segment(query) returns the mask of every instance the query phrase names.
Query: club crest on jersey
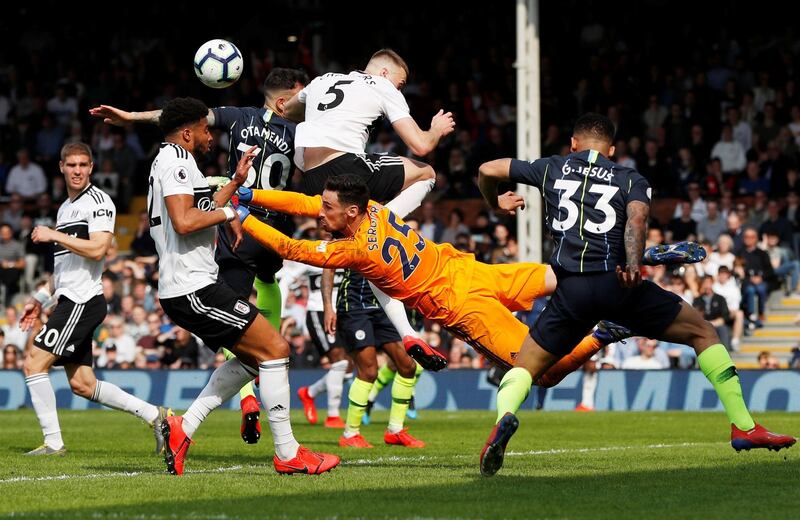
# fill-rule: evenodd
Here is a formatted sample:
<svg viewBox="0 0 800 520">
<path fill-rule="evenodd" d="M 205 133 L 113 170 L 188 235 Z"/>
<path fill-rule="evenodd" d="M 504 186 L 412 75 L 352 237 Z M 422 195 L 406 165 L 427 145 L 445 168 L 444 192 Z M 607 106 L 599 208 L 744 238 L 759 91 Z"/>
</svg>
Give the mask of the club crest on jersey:
<svg viewBox="0 0 800 520">
<path fill-rule="evenodd" d="M 188 180 L 188 174 L 185 168 L 181 167 L 177 169 L 176 170 L 174 174 L 176 180 L 181 183 L 186 183 Z"/>
<path fill-rule="evenodd" d="M 242 315 L 247 315 L 249 312 L 250 308 L 249 304 L 248 304 L 241 300 L 238 300 L 234 306 L 234 310 L 238 313 Z"/>
<path fill-rule="evenodd" d="M 327 241 L 321 241 L 316 247 L 316 251 L 322 253 L 326 252 L 327 248 Z"/>
</svg>

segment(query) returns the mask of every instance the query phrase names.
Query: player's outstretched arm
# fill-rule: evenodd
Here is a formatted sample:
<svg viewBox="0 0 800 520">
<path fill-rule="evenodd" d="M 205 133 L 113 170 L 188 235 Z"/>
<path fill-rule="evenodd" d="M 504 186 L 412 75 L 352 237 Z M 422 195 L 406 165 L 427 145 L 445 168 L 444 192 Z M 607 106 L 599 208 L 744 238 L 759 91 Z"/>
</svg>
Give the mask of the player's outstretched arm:
<svg viewBox="0 0 800 520">
<path fill-rule="evenodd" d="M 244 206 L 240 206 L 237 210 L 242 221 L 243 229 L 257 241 L 263 245 L 271 248 L 279 254 L 282 258 L 322 268 L 332 268 L 357 267 L 362 257 L 366 256 L 366 251 L 360 250 L 354 240 L 315 241 L 307 240 L 295 240 L 281 233 L 271 226 L 249 215 L 249 211 Z"/>
<path fill-rule="evenodd" d="M 284 116 L 285 118 L 295 122 L 303 122 L 305 118 L 305 103 L 301 102 L 297 93 L 284 105 Z"/>
<path fill-rule="evenodd" d="M 158 110 L 139 112 L 135 112 L 125 111 L 109 105 L 100 105 L 89 110 L 90 115 L 103 119 L 104 123 L 116 126 L 126 126 L 135 123 L 158 124 L 162 110 Z M 208 122 L 210 126 L 214 126 L 214 117 L 213 112 L 209 109 L 208 118 Z"/>
<path fill-rule="evenodd" d="M 411 117 L 404 117 L 395 121 L 392 126 L 403 141 L 415 155 L 422 157 L 426 155 L 436 148 L 441 138 L 449 134 L 454 131 L 455 125 L 451 112 L 444 113 L 442 109 L 432 118 L 430 130 L 423 131 Z"/>
<path fill-rule="evenodd" d="M 288 191 L 270 190 L 252 190 L 248 188 L 239 188 L 238 193 L 240 203 L 257 206 L 263 208 L 288 214 L 317 218 L 319 214 L 322 204 L 321 196 L 316 196 L 312 197 L 302 194 Z"/>
<path fill-rule="evenodd" d="M 498 185 L 503 182 L 509 181 L 510 177 L 511 159 L 506 158 L 492 161 L 482 164 L 479 169 L 479 188 L 485 199 L 494 212 L 499 214 L 514 215 L 517 209 L 524 209 L 525 202 L 523 197 L 512 192 L 507 192 L 502 195 L 498 195 Z"/>
<path fill-rule="evenodd" d="M 624 242 L 627 264 L 624 270 L 617 265 L 617 274 L 623 287 L 629 288 L 638 286 L 641 282 L 641 267 L 647 229 L 647 222 L 649 215 L 649 205 L 640 201 L 630 201 L 627 206 L 627 219 L 624 234 Z"/>
</svg>

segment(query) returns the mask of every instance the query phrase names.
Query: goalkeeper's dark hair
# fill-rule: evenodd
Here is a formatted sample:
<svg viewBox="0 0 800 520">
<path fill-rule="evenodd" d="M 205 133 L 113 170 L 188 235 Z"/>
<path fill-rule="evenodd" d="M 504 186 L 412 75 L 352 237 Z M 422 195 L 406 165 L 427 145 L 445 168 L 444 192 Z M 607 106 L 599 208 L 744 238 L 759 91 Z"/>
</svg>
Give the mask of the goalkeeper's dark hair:
<svg viewBox="0 0 800 520">
<path fill-rule="evenodd" d="M 324 190 L 337 192 L 339 202 L 347 205 L 352 204 L 357 206 L 360 212 L 366 212 L 367 207 L 369 200 L 369 189 L 365 181 L 356 175 L 350 174 L 343 174 L 330 177 L 326 182 Z"/>
<path fill-rule="evenodd" d="M 264 81 L 263 88 L 265 95 L 269 96 L 279 91 L 293 89 L 298 83 L 304 86 L 308 84 L 309 78 L 306 72 L 300 69 L 284 68 L 273 68 Z"/>
<path fill-rule="evenodd" d="M 594 140 L 606 142 L 610 145 L 614 143 L 615 127 L 612 121 L 607 117 L 597 113 L 590 112 L 579 117 L 574 126 L 573 131 L 573 136 L 584 136 Z"/>
<path fill-rule="evenodd" d="M 194 124 L 203 119 L 207 118 L 209 110 L 207 106 L 201 101 L 194 98 L 187 97 L 185 98 L 175 98 L 166 103 L 159 118 L 159 126 L 166 137 L 181 129 Z"/>
</svg>

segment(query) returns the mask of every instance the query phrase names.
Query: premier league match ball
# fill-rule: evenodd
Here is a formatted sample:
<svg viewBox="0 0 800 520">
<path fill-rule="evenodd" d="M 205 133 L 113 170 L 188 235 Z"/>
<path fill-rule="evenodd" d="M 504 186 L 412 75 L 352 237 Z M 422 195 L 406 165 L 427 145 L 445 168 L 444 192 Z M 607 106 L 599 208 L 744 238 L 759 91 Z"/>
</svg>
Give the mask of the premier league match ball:
<svg viewBox="0 0 800 520">
<path fill-rule="evenodd" d="M 243 70 L 244 61 L 241 52 L 233 43 L 220 39 L 213 39 L 200 46 L 194 57 L 194 70 L 201 82 L 212 88 L 224 88 L 230 86 L 238 80 Z"/>
</svg>

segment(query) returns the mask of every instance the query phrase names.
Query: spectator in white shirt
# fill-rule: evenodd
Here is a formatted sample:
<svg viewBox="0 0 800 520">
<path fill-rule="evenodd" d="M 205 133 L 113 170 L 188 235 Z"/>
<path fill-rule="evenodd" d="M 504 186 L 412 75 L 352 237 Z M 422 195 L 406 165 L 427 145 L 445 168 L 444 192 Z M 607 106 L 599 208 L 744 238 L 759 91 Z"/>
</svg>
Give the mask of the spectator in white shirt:
<svg viewBox="0 0 800 520">
<path fill-rule="evenodd" d="M 11 306 L 5 308 L 6 324 L 2 326 L 2 330 L 5 335 L 5 343 L 8 345 L 14 345 L 22 351 L 25 347 L 29 334 L 30 333 L 22 330 L 19 325 L 19 318 L 15 307 Z"/>
<path fill-rule="evenodd" d="M 27 149 L 22 149 L 17 152 L 18 164 L 13 167 L 10 171 L 7 179 L 5 189 L 8 194 L 18 194 L 26 199 L 32 199 L 43 193 L 47 190 L 47 181 L 43 169 L 37 164 L 31 161 Z"/>
<path fill-rule="evenodd" d="M 125 324 L 122 318 L 115 316 L 109 320 L 109 337 L 103 342 L 103 352 L 97 360 L 97 365 L 104 368 L 108 361 L 107 351 L 113 346 L 116 350 L 116 361 L 119 365 L 130 364 L 134 362 L 136 355 L 136 344 L 132 337 L 125 332 Z"/>
<path fill-rule="evenodd" d="M 717 251 L 711 252 L 709 256 L 709 261 L 705 264 L 706 274 L 713 276 L 717 276 L 719 270 L 723 265 L 730 271 L 732 271 L 736 257 L 732 251 L 734 243 L 732 238 L 727 234 L 721 234 L 717 240 Z"/>
<path fill-rule="evenodd" d="M 712 149 L 711 153 L 711 157 L 717 157 L 721 160 L 722 170 L 725 175 L 740 173 L 746 167 L 746 160 L 745 151 L 741 144 L 733 138 L 733 130 L 730 124 L 725 124 L 722 129 L 721 140 L 716 143 Z"/>
<path fill-rule="evenodd" d="M 742 294 L 740 285 L 732 275 L 731 270 L 726 266 L 720 266 L 714 283 L 712 287 L 713 292 L 718 294 L 724 297 L 728 306 L 729 313 L 732 320 L 732 326 L 731 347 L 734 351 L 738 350 L 743 332 L 744 318 L 744 313 L 741 307 Z"/>
<path fill-rule="evenodd" d="M 638 343 L 639 351 L 639 355 L 629 357 L 622 362 L 622 369 L 644 370 L 651 369 L 662 369 L 670 367 L 668 359 L 660 360 L 656 356 L 658 341 L 645 338 L 639 338 Z"/>
</svg>

